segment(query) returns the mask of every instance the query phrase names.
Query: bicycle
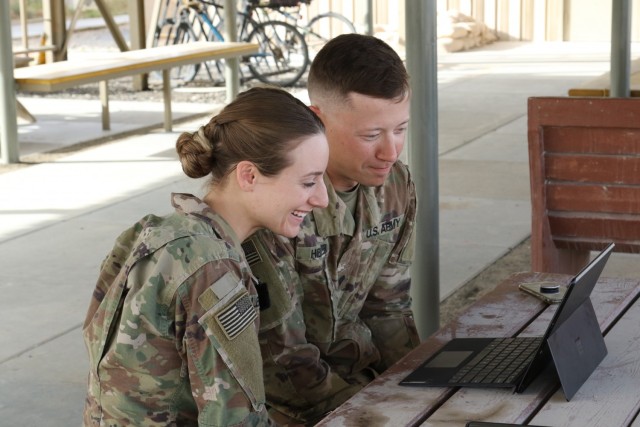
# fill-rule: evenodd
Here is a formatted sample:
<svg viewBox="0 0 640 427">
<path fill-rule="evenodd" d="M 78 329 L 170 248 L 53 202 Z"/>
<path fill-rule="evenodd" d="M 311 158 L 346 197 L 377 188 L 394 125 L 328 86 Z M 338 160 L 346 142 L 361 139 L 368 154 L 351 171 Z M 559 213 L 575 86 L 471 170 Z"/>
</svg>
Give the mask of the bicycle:
<svg viewBox="0 0 640 427">
<path fill-rule="evenodd" d="M 242 58 L 241 64 L 247 68 L 252 76 L 264 83 L 281 86 L 291 86 L 299 80 L 309 66 L 309 57 L 306 43 L 301 33 L 292 25 L 286 22 L 269 20 L 254 20 L 255 4 L 248 2 L 243 11 L 238 12 L 239 40 L 259 45 L 259 53 Z M 162 27 L 172 25 L 167 40 L 171 39 L 172 43 L 182 43 L 194 40 L 224 41 L 223 31 L 224 21 L 222 12 L 224 6 L 212 0 L 199 0 L 197 1 L 183 1 L 178 8 L 179 21 L 164 18 L 165 23 L 157 29 L 158 35 L 157 39 L 161 40 Z M 199 64 L 192 69 L 175 71 L 185 81 L 192 81 L 198 73 L 200 66 Z M 214 65 L 221 76 L 222 61 L 216 61 Z M 204 64 L 210 79 L 214 80 L 209 64 Z M 175 36 L 169 37 L 175 28 Z M 243 82 L 247 80 L 243 73 Z"/>
<path fill-rule="evenodd" d="M 194 33 L 188 10 L 178 4 L 174 4 L 175 8 L 173 16 L 168 16 L 168 13 L 171 9 L 171 0 L 167 0 L 162 10 L 164 15 L 156 26 L 153 42 L 153 46 L 187 43 L 190 41 L 196 41 L 200 38 Z M 194 80 L 200 69 L 200 63 L 192 65 L 172 68 L 170 72 L 170 78 L 174 81 L 178 81 L 178 84 L 190 82 Z"/>
<path fill-rule="evenodd" d="M 267 5 L 266 2 L 258 0 L 251 0 L 260 2 L 261 9 L 271 20 L 279 20 L 276 18 L 284 18 L 284 21 L 294 25 L 303 35 L 307 44 L 310 58 L 312 61 L 317 52 L 331 39 L 338 35 L 348 33 L 356 33 L 355 25 L 346 17 L 340 13 L 331 11 L 318 14 L 309 19 L 309 6 L 312 0 L 270 0 Z M 273 16 L 274 13 L 278 15 L 275 19 Z"/>
</svg>

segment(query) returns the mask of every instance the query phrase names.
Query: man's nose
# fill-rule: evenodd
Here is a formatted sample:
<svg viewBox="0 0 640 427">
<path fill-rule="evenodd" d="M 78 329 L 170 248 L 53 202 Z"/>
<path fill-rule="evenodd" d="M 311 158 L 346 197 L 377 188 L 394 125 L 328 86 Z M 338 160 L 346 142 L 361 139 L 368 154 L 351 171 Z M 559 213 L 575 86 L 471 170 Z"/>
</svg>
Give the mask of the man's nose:
<svg viewBox="0 0 640 427">
<path fill-rule="evenodd" d="M 378 159 L 390 162 L 394 162 L 398 159 L 399 153 L 398 147 L 399 145 L 397 140 L 393 137 L 385 137 L 378 147 L 377 154 Z"/>
</svg>

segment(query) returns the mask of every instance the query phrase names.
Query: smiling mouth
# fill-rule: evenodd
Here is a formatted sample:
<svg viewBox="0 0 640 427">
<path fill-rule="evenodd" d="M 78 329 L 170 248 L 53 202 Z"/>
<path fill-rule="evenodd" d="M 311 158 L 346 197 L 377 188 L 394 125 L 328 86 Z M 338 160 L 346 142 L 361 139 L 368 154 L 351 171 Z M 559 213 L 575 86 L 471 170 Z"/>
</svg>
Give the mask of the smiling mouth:
<svg viewBox="0 0 640 427">
<path fill-rule="evenodd" d="M 300 211 L 293 211 L 292 214 L 294 216 L 301 219 L 304 219 L 308 212 Z"/>
</svg>

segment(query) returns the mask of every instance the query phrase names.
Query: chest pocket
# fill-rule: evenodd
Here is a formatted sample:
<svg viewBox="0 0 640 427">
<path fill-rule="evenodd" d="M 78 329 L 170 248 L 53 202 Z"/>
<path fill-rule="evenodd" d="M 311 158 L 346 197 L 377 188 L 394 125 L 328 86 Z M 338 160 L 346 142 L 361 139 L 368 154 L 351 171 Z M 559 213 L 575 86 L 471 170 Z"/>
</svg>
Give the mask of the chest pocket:
<svg viewBox="0 0 640 427">
<path fill-rule="evenodd" d="M 389 263 L 393 263 L 397 257 L 394 257 L 393 251 L 396 246 L 403 223 L 404 216 L 402 215 L 375 225 L 368 229 L 363 230 L 354 238 L 340 261 L 341 283 L 341 293 L 338 299 L 337 314 L 339 318 L 351 321 L 357 318 L 368 295 L 371 288 L 383 272 L 384 267 Z"/>
<path fill-rule="evenodd" d="M 229 370 L 244 390 L 255 410 L 261 410 L 265 401 L 265 395 L 262 372 L 262 364 L 255 322 L 258 314 L 244 283 L 231 273 L 226 273 L 221 279 L 217 281 L 198 298 L 199 302 L 207 312 L 198 320 L 206 332 L 210 340 L 226 364 Z"/>
<path fill-rule="evenodd" d="M 343 256 L 341 264 L 345 266 L 344 271 L 344 283 L 341 287 L 342 289 L 337 308 L 337 314 L 340 319 L 353 320 L 357 318 L 372 286 L 380 275 L 394 244 L 378 238 L 366 240 L 356 247 L 350 248 Z"/>
</svg>

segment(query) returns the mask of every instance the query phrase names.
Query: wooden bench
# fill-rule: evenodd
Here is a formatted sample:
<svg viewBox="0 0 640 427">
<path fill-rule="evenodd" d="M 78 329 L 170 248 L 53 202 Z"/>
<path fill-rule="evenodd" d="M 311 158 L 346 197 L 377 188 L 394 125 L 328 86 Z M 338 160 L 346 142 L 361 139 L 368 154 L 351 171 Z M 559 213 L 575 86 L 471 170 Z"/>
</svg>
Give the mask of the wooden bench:
<svg viewBox="0 0 640 427">
<path fill-rule="evenodd" d="M 610 93 L 610 89 L 611 85 L 610 80 L 610 72 L 606 72 L 596 78 L 589 80 L 574 88 L 569 89 L 568 96 L 583 97 L 608 97 Z M 640 59 L 631 61 L 630 68 L 629 84 L 630 94 L 631 97 L 640 97 Z"/>
<path fill-rule="evenodd" d="M 172 45 L 124 52 L 105 53 L 102 57 L 85 61 L 77 60 L 65 61 L 14 69 L 14 77 L 18 90 L 37 92 L 54 92 L 89 83 L 98 83 L 102 105 L 102 126 L 105 131 L 110 129 L 108 98 L 108 80 L 162 70 L 164 107 L 164 129 L 169 132 L 172 128 L 170 73 L 170 68 L 220 59 L 239 57 L 257 53 L 258 45 L 241 42 L 209 42 L 203 41 L 183 44 Z"/>
<path fill-rule="evenodd" d="M 640 332 L 637 327 L 640 317 L 640 281 L 631 279 L 601 278 L 593 291 L 591 298 L 609 353 L 571 401 L 567 403 L 552 365 L 543 372 L 521 393 L 515 393 L 510 389 L 423 387 L 398 386 L 399 381 L 415 369 L 448 341 L 455 337 L 538 336 L 543 334 L 557 305 L 549 305 L 517 289 L 520 283 L 558 282 L 567 283 L 572 276 L 548 273 L 519 273 L 511 276 L 460 314 L 457 318 L 443 327 L 363 389 L 317 424 L 317 427 L 361 425 L 398 427 L 404 426 L 463 427 L 468 420 L 554 426 L 585 426 L 589 425 L 626 426 L 636 417 L 640 401 L 637 390 L 640 373 L 637 367 L 640 362 Z"/>
<path fill-rule="evenodd" d="M 574 274 L 585 264 L 592 250 L 600 250 L 613 240 L 617 252 L 640 253 L 640 99 L 626 98 L 581 98 L 552 97 L 548 98 L 530 98 L 528 104 L 528 133 L 532 214 L 531 248 L 532 270 L 536 271 Z"/>
</svg>

